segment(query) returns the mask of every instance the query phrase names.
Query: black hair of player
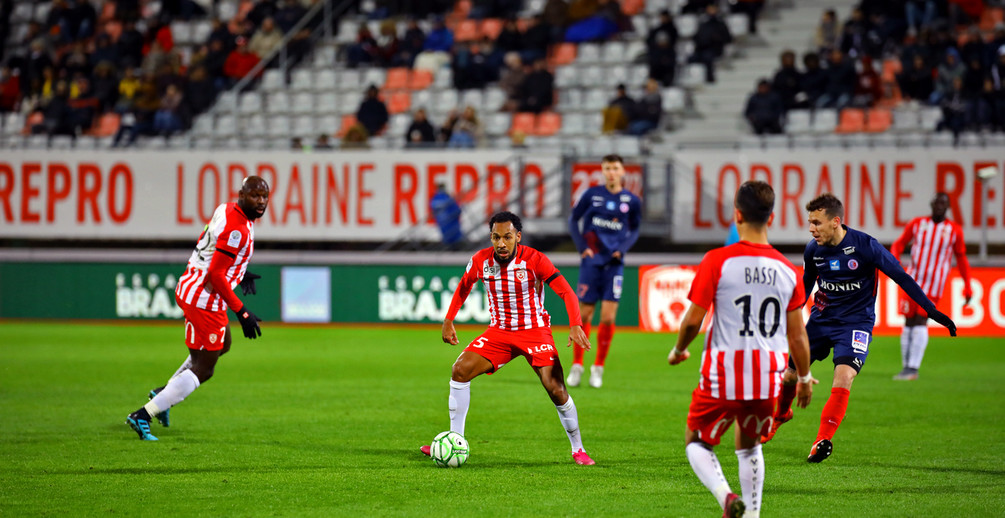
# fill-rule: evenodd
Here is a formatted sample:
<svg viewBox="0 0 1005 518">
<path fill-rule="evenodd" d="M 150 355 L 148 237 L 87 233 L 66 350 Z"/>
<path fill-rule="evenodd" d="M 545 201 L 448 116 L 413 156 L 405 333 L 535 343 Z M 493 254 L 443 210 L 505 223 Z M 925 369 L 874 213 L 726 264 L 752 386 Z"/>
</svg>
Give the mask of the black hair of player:
<svg viewBox="0 0 1005 518">
<path fill-rule="evenodd" d="M 770 185 L 764 181 L 745 181 L 737 191 L 734 201 L 734 206 L 743 216 L 745 222 L 755 225 L 762 225 L 767 224 L 773 211 L 775 200 L 775 193 Z"/>
<path fill-rule="evenodd" d="M 616 154 L 608 154 L 601 159 L 602 163 L 606 162 L 609 163 L 618 162 L 624 165 L 624 160 L 620 155 Z"/>
<path fill-rule="evenodd" d="M 822 208 L 829 219 L 836 217 L 840 218 L 844 221 L 844 210 L 842 202 L 835 196 L 830 193 L 824 193 L 815 198 L 805 205 L 807 212 L 814 212 Z"/>
<path fill-rule="evenodd" d="M 522 232 L 522 223 L 520 217 L 513 213 L 506 211 L 502 211 L 493 215 L 489 222 L 489 226 L 490 232 L 495 223 L 511 222 L 517 232 Z"/>
</svg>

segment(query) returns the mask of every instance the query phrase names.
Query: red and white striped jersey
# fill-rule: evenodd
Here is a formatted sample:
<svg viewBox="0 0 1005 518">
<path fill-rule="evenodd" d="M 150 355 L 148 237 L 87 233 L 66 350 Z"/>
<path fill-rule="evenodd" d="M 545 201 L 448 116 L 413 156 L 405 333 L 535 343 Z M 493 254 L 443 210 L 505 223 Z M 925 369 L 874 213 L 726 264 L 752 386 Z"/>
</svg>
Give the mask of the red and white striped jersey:
<svg viewBox="0 0 1005 518">
<path fill-rule="evenodd" d="M 544 254 L 532 248 L 521 245 L 516 248 L 515 256 L 506 265 L 501 265 L 496 261 L 493 248 L 486 248 L 476 252 L 469 262 L 456 290 L 466 296 L 476 281 L 481 280 L 486 290 L 490 315 L 490 327 L 506 330 L 523 330 L 550 326 L 550 316 L 544 306 L 544 285 L 554 277 L 559 275 L 559 271 Z"/>
<path fill-rule="evenodd" d="M 176 288 L 176 296 L 188 304 L 211 311 L 225 311 L 228 307 L 220 294 L 208 282 L 207 276 L 209 267 L 216 250 L 226 251 L 235 257 L 234 263 L 226 272 L 226 278 L 229 285 L 225 289 L 232 290 L 240 283 L 244 276 L 254 249 L 254 224 L 235 203 L 225 203 L 217 207 L 210 221 L 205 227 L 189 260 L 186 271 L 180 279 Z"/>
<path fill-rule="evenodd" d="M 899 260 L 905 248 L 913 241 L 911 248 L 911 264 L 905 269 L 917 282 L 928 297 L 935 299 L 941 297 L 951 266 L 952 256 L 956 256 L 961 274 L 969 287 L 969 264 L 966 258 L 966 246 L 964 241 L 962 227 L 947 218 L 936 224 L 929 215 L 913 219 L 904 230 L 902 234 L 891 246 L 891 253 Z"/>
<path fill-rule="evenodd" d="M 711 325 L 705 337 L 698 390 L 710 397 L 727 400 L 757 400 L 778 397 L 782 374 L 788 362 L 787 312 L 797 309 L 805 302 L 804 290 L 794 267 L 785 257 L 771 246 L 742 242 L 708 252 L 700 263 L 688 297 L 691 302 L 705 309 L 711 309 Z"/>
</svg>

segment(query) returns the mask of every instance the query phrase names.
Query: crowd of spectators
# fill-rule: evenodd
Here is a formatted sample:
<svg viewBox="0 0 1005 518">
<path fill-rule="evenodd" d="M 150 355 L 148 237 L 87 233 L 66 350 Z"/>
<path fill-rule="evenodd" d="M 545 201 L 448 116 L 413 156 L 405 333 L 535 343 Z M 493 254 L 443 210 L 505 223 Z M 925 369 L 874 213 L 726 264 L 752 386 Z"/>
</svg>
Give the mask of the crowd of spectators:
<svg viewBox="0 0 1005 518">
<path fill-rule="evenodd" d="M 980 24 L 986 8 L 982 0 L 902 0 L 886 2 L 872 2 L 865 0 L 855 7 L 843 24 L 834 10 L 824 11 L 815 33 L 815 49 L 802 55 L 802 70 L 796 68 L 796 53 L 787 50 L 781 54 L 781 65 L 772 80 L 762 79 L 748 100 L 744 114 L 755 133 L 781 133 L 786 111 L 793 109 L 893 108 L 899 105 L 938 107 L 944 115 L 938 128 L 958 133 L 968 130 L 1005 131 L 1005 85 L 1001 80 L 1005 75 L 1005 25 L 1000 22 L 990 30 L 981 31 Z"/>
</svg>

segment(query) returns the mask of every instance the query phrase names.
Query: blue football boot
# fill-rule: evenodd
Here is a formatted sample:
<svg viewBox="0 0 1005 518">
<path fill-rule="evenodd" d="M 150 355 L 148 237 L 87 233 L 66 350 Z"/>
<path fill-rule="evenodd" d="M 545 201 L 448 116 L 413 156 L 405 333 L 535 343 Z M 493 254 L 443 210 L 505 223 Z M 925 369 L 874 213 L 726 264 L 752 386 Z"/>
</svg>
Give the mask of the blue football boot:
<svg viewBox="0 0 1005 518">
<path fill-rule="evenodd" d="M 170 409 L 167 409 L 153 416 L 163 427 L 170 427 L 170 422 L 169 415 Z M 150 401 L 157 395 L 158 391 L 155 389 L 150 391 L 148 398 Z"/>
<path fill-rule="evenodd" d="M 138 416 L 134 413 L 127 416 L 126 422 L 138 435 L 141 440 L 150 441 L 156 441 L 159 439 L 150 433 L 150 423 L 149 421 Z"/>
</svg>

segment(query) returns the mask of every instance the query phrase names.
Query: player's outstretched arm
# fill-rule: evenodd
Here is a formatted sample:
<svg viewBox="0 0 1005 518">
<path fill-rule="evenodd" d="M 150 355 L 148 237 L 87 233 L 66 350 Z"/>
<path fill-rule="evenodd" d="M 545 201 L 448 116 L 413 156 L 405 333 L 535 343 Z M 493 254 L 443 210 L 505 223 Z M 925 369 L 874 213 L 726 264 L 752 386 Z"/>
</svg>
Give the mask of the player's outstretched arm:
<svg viewBox="0 0 1005 518">
<path fill-rule="evenodd" d="M 441 330 L 441 337 L 444 343 L 447 343 L 453 345 L 457 345 L 459 342 L 452 320 L 444 320 Z"/>
<path fill-rule="evenodd" d="M 688 359 L 690 355 L 687 348 L 700 331 L 704 318 L 707 313 L 707 309 L 696 304 L 692 303 L 685 314 L 677 337 L 677 341 L 675 346 L 668 355 L 668 363 L 671 365 L 676 365 Z"/>
<path fill-rule="evenodd" d="M 574 343 L 582 347 L 587 351 L 591 349 L 591 344 L 581 325 L 574 325 L 570 327 L 569 341 L 566 347 L 570 346 Z"/>
<path fill-rule="evenodd" d="M 894 256 L 873 239 L 871 247 L 874 255 L 874 262 L 882 272 L 892 279 L 899 287 L 927 313 L 930 318 L 948 329 L 951 336 L 956 336 L 956 325 L 948 316 L 938 311 L 915 280 L 904 270 Z"/>
<path fill-rule="evenodd" d="M 812 385 L 819 382 L 810 374 L 810 353 L 808 339 L 803 320 L 801 307 L 787 312 L 787 335 L 789 346 L 789 352 L 799 377 L 796 392 L 798 408 L 806 408 L 810 403 L 812 396 Z"/>
</svg>

